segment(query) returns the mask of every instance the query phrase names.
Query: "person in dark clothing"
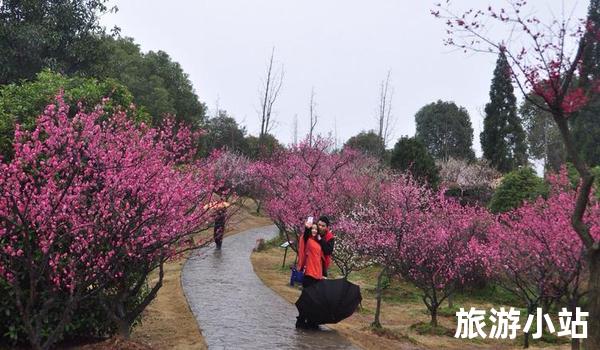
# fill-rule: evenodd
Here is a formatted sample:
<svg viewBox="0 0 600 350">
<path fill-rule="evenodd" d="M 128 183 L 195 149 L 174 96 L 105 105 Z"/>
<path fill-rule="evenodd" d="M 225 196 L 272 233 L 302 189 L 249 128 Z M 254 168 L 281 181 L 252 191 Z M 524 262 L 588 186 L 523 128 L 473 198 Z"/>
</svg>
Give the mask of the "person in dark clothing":
<svg viewBox="0 0 600 350">
<path fill-rule="evenodd" d="M 330 224 L 330 219 L 326 216 L 321 216 L 317 222 L 318 232 L 317 239 L 321 246 L 324 257 L 323 266 L 323 276 L 327 278 L 327 272 L 332 260 L 332 256 L 334 249 L 335 237 L 329 228 Z"/>
<path fill-rule="evenodd" d="M 216 211 L 215 215 L 214 230 L 214 240 L 216 244 L 216 249 L 221 249 L 224 235 L 225 231 L 226 215 L 227 206 L 223 203 Z"/>
</svg>

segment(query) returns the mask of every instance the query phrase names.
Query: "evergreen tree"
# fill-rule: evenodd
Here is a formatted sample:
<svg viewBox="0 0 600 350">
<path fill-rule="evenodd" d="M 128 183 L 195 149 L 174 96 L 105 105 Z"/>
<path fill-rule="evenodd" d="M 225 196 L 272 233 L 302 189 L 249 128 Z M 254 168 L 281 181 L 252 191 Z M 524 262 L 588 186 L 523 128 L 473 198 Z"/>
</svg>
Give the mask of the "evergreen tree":
<svg viewBox="0 0 600 350">
<path fill-rule="evenodd" d="M 415 116 L 416 130 L 416 138 L 420 140 L 425 146 L 433 158 L 446 160 L 451 157 L 461 159 L 471 160 L 475 158 L 472 148 L 473 134 L 473 130 L 468 112 L 462 107 L 457 106 L 454 102 L 445 102 L 438 100 L 437 102 L 428 104 L 420 109 Z"/>
<path fill-rule="evenodd" d="M 250 135 L 245 137 L 245 142 L 247 146 L 246 151 L 243 155 L 247 157 L 252 160 L 260 160 L 267 159 L 271 157 L 275 154 L 280 151 L 284 148 L 278 140 L 272 135 L 267 133 L 262 136 L 258 137 Z"/>
<path fill-rule="evenodd" d="M 205 122 L 206 112 L 206 106 L 199 99 L 188 76 L 178 62 L 172 60 L 170 56 L 164 51 L 156 51 L 142 52 L 139 45 L 131 38 L 110 38 L 106 37 L 103 43 L 109 59 L 98 63 L 89 70 L 91 75 L 103 78 L 113 78 L 123 83 L 131 92 L 138 108 L 142 108 L 151 115 L 153 124 L 158 126 L 166 114 L 174 115 L 176 120 L 184 122 L 194 129 Z"/>
<path fill-rule="evenodd" d="M 597 83 L 600 78 L 600 43 L 596 40 L 588 40 L 582 56 L 581 73 L 580 77 L 582 86 L 587 91 L 592 91 L 589 102 L 582 110 L 571 116 L 571 123 L 575 144 L 580 154 L 591 166 L 600 165 L 600 95 L 596 89 L 589 89 L 592 85 Z M 600 0 L 591 0 L 588 9 L 588 19 L 591 23 L 592 30 L 585 35 L 597 35 L 597 32 L 600 27 Z"/>
<path fill-rule="evenodd" d="M 383 140 L 378 134 L 373 131 L 367 132 L 363 131 L 357 135 L 353 136 L 345 143 L 344 148 L 348 148 L 353 149 L 360 151 L 365 154 L 378 158 L 383 158 L 385 154 L 385 149 Z"/>
<path fill-rule="evenodd" d="M 46 68 L 65 74 L 81 73 L 96 63 L 106 60 L 106 53 L 102 48 L 102 37 L 107 35 L 99 21 L 101 16 L 109 10 L 106 5 L 107 0 L 54 0 L 12 1 L 0 1 L 0 84 L 7 84 L 20 81 L 22 79 L 30 80 L 35 78 L 36 74 Z"/>
<path fill-rule="evenodd" d="M 545 170 L 548 171 L 558 172 L 562 166 L 566 161 L 566 151 L 558 128 L 549 112 L 542 110 L 534 104 L 538 102 L 541 106 L 541 97 L 533 94 L 529 94 L 527 99 L 524 100 L 519 109 L 519 113 L 527 136 L 527 146 L 529 155 L 535 159 L 542 159 L 544 162 Z M 535 100 L 535 103 L 530 102 Z"/>
<path fill-rule="evenodd" d="M 517 114 L 516 98 L 513 89 L 509 64 L 505 54 L 501 52 L 498 58 L 492 81 L 490 93 L 490 101 L 485 107 L 484 129 L 480 137 L 484 158 L 490 161 L 491 165 L 501 172 L 507 172 L 527 163 L 525 133 Z"/>
<path fill-rule="evenodd" d="M 433 158 L 428 152 L 424 144 L 419 139 L 415 138 L 401 137 L 395 145 L 391 155 L 390 165 L 392 169 L 403 171 L 408 171 L 418 180 L 428 184 L 433 187 L 437 187 L 439 180 L 439 173 Z"/>
<path fill-rule="evenodd" d="M 208 119 L 203 127 L 207 133 L 202 136 L 202 146 L 200 150 L 202 155 L 209 155 L 213 150 L 226 148 L 231 151 L 241 154 L 248 154 L 248 145 L 245 137 L 246 131 L 245 127 L 238 125 L 237 121 L 228 115 L 226 111 L 222 110 L 219 110 L 218 115 L 212 118 Z"/>
</svg>

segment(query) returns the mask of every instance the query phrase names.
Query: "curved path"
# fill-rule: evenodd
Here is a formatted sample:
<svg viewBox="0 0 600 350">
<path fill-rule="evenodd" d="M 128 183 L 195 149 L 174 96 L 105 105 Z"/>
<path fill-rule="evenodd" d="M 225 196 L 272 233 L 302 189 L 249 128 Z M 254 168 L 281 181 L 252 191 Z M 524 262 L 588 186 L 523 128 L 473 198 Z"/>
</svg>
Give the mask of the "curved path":
<svg viewBox="0 0 600 350">
<path fill-rule="evenodd" d="M 258 238 L 268 239 L 278 234 L 275 225 L 250 230 L 228 237 L 224 241 L 222 250 L 218 251 L 212 246 L 195 251 L 185 264 L 182 273 L 182 281 L 184 292 L 196 319 L 202 329 L 202 333 L 210 349 L 356 349 L 350 342 L 336 332 L 321 326 L 321 331 L 295 330 L 296 307 L 286 301 L 262 283 L 253 270 L 250 260 L 250 254 Z"/>
</svg>

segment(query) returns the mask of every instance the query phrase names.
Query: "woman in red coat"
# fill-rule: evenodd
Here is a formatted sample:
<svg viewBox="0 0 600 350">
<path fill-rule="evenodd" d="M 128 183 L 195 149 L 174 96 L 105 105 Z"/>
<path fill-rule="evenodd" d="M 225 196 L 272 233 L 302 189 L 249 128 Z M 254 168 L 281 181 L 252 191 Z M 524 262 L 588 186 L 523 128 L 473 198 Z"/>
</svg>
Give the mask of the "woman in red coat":
<svg viewBox="0 0 600 350">
<path fill-rule="evenodd" d="M 298 252 L 298 259 L 296 267 L 298 271 L 304 271 L 303 287 L 306 288 L 323 279 L 323 270 L 324 256 L 321 245 L 318 239 L 318 228 L 317 224 L 307 223 L 305 225 L 305 232 L 299 237 Z"/>
<path fill-rule="evenodd" d="M 320 243 L 318 239 L 318 225 L 307 221 L 305 224 L 305 228 L 304 233 L 298 238 L 298 259 L 296 269 L 299 271 L 304 271 L 303 288 L 307 288 L 323 279 L 324 254 Z M 296 325 L 297 328 L 318 328 L 318 326 L 309 322 L 304 315 L 300 314 L 297 318 Z"/>
</svg>

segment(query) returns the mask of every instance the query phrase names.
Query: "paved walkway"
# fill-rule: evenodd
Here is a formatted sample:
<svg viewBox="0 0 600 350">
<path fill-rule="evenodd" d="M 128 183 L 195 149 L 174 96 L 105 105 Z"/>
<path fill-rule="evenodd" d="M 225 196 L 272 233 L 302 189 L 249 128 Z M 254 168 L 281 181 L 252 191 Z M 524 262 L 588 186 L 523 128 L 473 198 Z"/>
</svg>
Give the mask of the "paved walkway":
<svg viewBox="0 0 600 350">
<path fill-rule="evenodd" d="M 184 292 L 210 349 L 357 349 L 336 332 L 322 326 L 320 331 L 298 330 L 294 326 L 297 313 L 296 307 L 286 301 L 261 282 L 254 272 L 250 260 L 250 254 L 258 238 L 268 239 L 276 235 L 277 231 L 275 225 L 262 228 L 253 229 L 228 237 L 224 241 L 222 250 L 218 251 L 212 246 L 195 251 L 183 267 L 182 280 Z"/>
</svg>

